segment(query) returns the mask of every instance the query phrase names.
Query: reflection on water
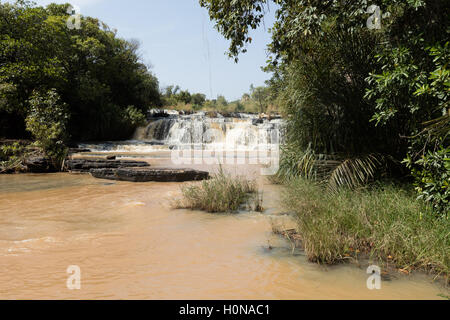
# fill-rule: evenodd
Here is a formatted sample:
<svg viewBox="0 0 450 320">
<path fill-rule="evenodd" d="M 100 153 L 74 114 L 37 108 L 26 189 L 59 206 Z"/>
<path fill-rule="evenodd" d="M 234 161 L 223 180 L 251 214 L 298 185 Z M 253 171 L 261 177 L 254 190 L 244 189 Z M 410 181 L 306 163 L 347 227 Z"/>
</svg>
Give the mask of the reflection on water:
<svg viewBox="0 0 450 320">
<path fill-rule="evenodd" d="M 56 174 L 52 175 L 16 175 L 0 176 L 0 283 L 0 298 L 39 299 L 225 299 L 292 299 L 341 298 L 376 299 L 397 298 L 435 299 L 444 289 L 427 277 L 419 275 L 408 277 L 400 275 L 391 281 L 383 281 L 381 290 L 369 291 L 366 286 L 367 275 L 365 269 L 352 266 L 321 267 L 307 262 L 301 251 L 292 252 L 289 243 L 271 234 L 271 222 L 274 218 L 285 219 L 286 224 L 293 223 L 278 208 L 277 197 L 278 187 L 264 183 L 264 206 L 269 209 L 265 214 L 247 213 L 236 215 L 214 215 L 195 211 L 171 209 L 171 201 L 179 196 L 179 183 L 147 183 L 137 184 L 96 180 L 87 175 Z M 72 291 L 66 287 L 68 265 L 78 265 L 81 269 L 82 290 Z M 248 168 L 242 171 L 253 171 Z"/>
</svg>

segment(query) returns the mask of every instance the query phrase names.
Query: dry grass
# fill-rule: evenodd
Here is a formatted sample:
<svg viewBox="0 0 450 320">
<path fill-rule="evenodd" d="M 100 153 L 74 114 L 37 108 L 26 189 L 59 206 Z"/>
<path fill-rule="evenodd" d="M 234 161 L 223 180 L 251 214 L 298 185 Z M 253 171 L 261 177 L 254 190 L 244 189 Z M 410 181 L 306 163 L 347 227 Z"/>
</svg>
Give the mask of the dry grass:
<svg viewBox="0 0 450 320">
<path fill-rule="evenodd" d="M 385 262 L 407 271 L 418 269 L 430 271 L 448 277 L 450 269 L 450 224 L 448 218 L 437 218 L 432 213 L 431 209 L 421 202 L 416 200 L 414 193 L 389 185 L 383 185 L 376 188 L 356 190 L 342 190 L 336 193 L 327 193 L 319 186 L 309 181 L 302 179 L 296 179 L 289 182 L 285 198 L 285 203 L 288 209 L 294 211 L 298 219 L 297 231 L 301 237 L 306 254 L 311 261 L 332 264 L 355 258 L 362 254 L 367 255 L 373 260 Z"/>
<path fill-rule="evenodd" d="M 243 205 L 247 204 L 254 199 L 255 211 L 262 211 L 261 202 L 255 181 L 248 180 L 242 177 L 232 177 L 226 174 L 220 169 L 218 173 L 213 176 L 210 180 L 203 181 L 199 184 L 191 184 L 182 187 L 183 199 L 176 204 L 176 208 L 183 208 L 207 211 L 211 213 L 224 212 L 230 213 L 238 211 Z"/>
</svg>

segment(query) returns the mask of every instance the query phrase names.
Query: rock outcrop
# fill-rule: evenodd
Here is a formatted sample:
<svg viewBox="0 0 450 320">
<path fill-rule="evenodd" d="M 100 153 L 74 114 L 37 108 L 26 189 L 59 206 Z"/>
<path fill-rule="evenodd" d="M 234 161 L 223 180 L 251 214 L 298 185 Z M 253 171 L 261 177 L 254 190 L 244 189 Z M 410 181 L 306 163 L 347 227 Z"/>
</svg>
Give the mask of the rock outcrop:
<svg viewBox="0 0 450 320">
<path fill-rule="evenodd" d="M 84 153 L 91 152 L 91 150 L 86 148 L 81 148 L 75 147 L 77 148 L 73 147 L 75 148 L 69 148 L 68 153 L 69 154 Z"/>
<path fill-rule="evenodd" d="M 41 156 L 33 156 L 35 157 L 31 157 L 24 160 L 24 164 L 27 168 L 27 172 L 34 173 L 50 173 L 55 172 L 57 171 L 49 159 L 45 157 Z"/>
<path fill-rule="evenodd" d="M 155 168 L 144 168 L 111 168 L 91 169 L 90 172 L 93 177 L 103 179 L 136 182 L 147 182 L 151 181 L 164 182 L 176 182 L 195 181 L 204 180 L 209 178 L 209 173 L 204 171 L 200 171 L 188 169 L 177 169 Z"/>
<path fill-rule="evenodd" d="M 122 160 L 118 160 L 112 159 L 114 160 L 102 159 L 70 159 L 65 161 L 65 169 L 71 172 L 88 172 L 92 169 L 113 169 L 131 167 L 149 167 L 150 165 L 146 162 L 142 161 Z"/>
</svg>

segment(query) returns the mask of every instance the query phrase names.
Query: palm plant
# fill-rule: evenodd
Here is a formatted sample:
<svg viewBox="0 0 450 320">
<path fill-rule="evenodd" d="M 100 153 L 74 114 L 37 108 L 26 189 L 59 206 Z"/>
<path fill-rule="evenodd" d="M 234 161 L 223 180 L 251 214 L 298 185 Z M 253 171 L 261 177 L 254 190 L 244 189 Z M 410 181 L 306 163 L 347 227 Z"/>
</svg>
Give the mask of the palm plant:
<svg viewBox="0 0 450 320">
<path fill-rule="evenodd" d="M 294 152 L 295 148 L 285 146 L 283 150 L 278 177 L 284 179 L 289 179 L 296 176 L 301 176 L 305 178 L 314 180 L 327 187 L 330 192 L 337 192 L 340 188 L 344 187 L 352 189 L 360 187 L 368 183 L 375 178 L 375 176 L 385 171 L 385 167 L 388 157 L 381 154 L 372 153 L 360 155 L 328 154 L 315 153 L 310 145 L 304 152 Z"/>
</svg>

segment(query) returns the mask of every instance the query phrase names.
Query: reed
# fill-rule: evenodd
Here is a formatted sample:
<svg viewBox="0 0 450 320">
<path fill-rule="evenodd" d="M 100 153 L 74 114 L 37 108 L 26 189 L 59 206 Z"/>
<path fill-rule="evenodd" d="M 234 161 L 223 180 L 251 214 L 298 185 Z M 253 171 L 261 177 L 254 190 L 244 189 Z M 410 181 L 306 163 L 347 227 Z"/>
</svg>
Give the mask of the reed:
<svg viewBox="0 0 450 320">
<path fill-rule="evenodd" d="M 224 212 L 229 213 L 236 212 L 251 200 L 259 198 L 256 182 L 242 177 L 233 177 L 227 174 L 221 169 L 211 179 L 203 181 L 199 184 L 191 184 L 183 186 L 181 190 L 184 198 L 176 204 L 177 208 L 193 209 L 206 211 L 212 213 Z M 256 211 L 263 209 L 259 202 L 255 200 Z"/>
<path fill-rule="evenodd" d="M 310 261 L 331 264 L 338 263 L 364 255 L 375 261 L 389 264 L 407 272 L 416 269 L 431 271 L 448 277 L 450 266 L 450 224 L 448 218 L 437 218 L 432 212 L 432 208 L 417 200 L 413 190 L 406 190 L 394 185 L 379 184 L 375 187 L 352 190 L 342 189 L 336 192 L 324 192 L 324 188 L 308 180 L 297 178 L 288 182 L 284 199 L 287 208 L 295 213 L 298 221 L 297 231 L 301 238 L 306 253 Z"/>
</svg>

